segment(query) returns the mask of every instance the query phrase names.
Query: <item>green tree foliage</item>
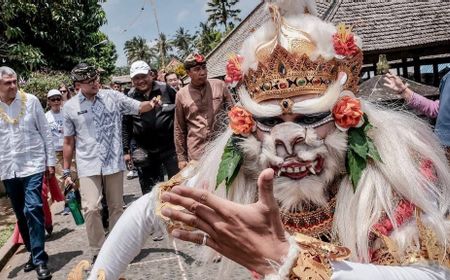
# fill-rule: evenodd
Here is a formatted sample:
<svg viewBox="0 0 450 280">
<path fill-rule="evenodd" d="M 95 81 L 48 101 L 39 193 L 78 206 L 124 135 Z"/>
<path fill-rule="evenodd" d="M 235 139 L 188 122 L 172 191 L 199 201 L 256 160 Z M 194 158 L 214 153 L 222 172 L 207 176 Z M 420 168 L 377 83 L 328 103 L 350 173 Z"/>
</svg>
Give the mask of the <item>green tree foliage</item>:
<svg viewBox="0 0 450 280">
<path fill-rule="evenodd" d="M 155 61 L 156 57 L 155 49 L 150 47 L 145 39 L 139 36 L 138 37 L 134 37 L 130 40 L 126 41 L 124 45 L 124 49 L 128 64 L 131 65 L 134 61 L 138 60 L 142 60 L 147 62 L 147 63 L 151 64 Z"/>
<path fill-rule="evenodd" d="M 200 23 L 200 31 L 197 31 L 196 35 L 195 44 L 196 47 L 199 53 L 206 55 L 207 54 L 217 46 L 220 42 L 222 38 L 222 33 L 207 23 Z"/>
<path fill-rule="evenodd" d="M 194 47 L 193 43 L 195 37 L 192 35 L 188 33 L 190 32 L 182 27 L 179 27 L 176 31 L 174 38 L 172 41 L 174 47 L 176 47 L 178 56 L 180 59 L 184 59 L 186 57 L 192 52 Z"/>
<path fill-rule="evenodd" d="M 158 55 L 158 67 L 156 68 L 163 68 L 171 57 L 170 53 L 173 49 L 173 46 L 171 41 L 167 39 L 167 36 L 163 33 L 159 33 L 159 37 L 156 41 L 155 50 L 157 51 Z"/>
<path fill-rule="evenodd" d="M 114 76 L 116 76 L 129 75 L 130 73 L 130 67 L 128 66 L 122 66 L 120 67 L 116 67 L 113 73 Z"/>
<path fill-rule="evenodd" d="M 209 8 L 205 11 L 208 13 L 208 21 L 212 27 L 217 27 L 218 25 L 222 25 L 225 32 L 230 29 L 234 28 L 233 20 L 240 21 L 240 19 L 238 16 L 241 11 L 238 9 L 234 9 L 234 7 L 240 0 L 209 0 L 207 4 Z"/>
<path fill-rule="evenodd" d="M 0 58 L 2 62 L 22 73 L 45 68 L 55 70 L 69 70 L 79 62 L 89 60 L 105 70 L 108 74 L 112 72 L 117 55 L 112 43 L 91 48 L 107 36 L 98 30 L 106 21 L 106 16 L 100 4 L 106 0 L 96 1 L 98 0 L 72 1 L 67 0 L 55 1 L 13 0 L 1 0 L 0 11 Z"/>
<path fill-rule="evenodd" d="M 65 72 L 53 71 L 46 72 L 42 71 L 37 71 L 32 73 L 31 73 L 25 84 L 21 84 L 21 88 L 23 88 L 25 92 L 35 95 L 39 98 L 44 108 L 46 108 L 46 98 L 47 94 L 50 89 L 58 89 L 60 84 L 64 83 L 66 84 L 70 84 L 70 79 L 69 75 Z"/>
</svg>

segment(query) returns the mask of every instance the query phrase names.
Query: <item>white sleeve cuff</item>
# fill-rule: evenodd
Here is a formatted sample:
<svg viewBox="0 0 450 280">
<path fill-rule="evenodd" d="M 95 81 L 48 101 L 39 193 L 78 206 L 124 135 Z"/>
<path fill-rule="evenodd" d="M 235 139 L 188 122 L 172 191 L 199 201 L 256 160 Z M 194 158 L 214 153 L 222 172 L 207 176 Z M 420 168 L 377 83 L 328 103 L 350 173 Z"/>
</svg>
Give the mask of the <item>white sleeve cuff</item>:
<svg viewBox="0 0 450 280">
<path fill-rule="evenodd" d="M 267 260 L 277 271 L 278 272 L 268 275 L 265 276 L 264 280 L 280 280 L 287 279 L 288 276 L 294 264 L 297 260 L 300 249 L 294 236 L 289 236 L 288 240 L 290 245 L 289 250 L 287 256 L 283 259 L 284 262 L 281 266 L 275 262 L 271 260 Z"/>
</svg>

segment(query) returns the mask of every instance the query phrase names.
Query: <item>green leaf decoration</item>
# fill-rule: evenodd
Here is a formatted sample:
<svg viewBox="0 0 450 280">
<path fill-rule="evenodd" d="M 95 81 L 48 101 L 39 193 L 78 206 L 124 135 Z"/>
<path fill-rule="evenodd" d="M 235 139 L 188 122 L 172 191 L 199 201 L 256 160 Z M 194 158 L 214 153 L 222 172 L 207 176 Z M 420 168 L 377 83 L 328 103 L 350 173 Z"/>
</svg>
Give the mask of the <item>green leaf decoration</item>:
<svg viewBox="0 0 450 280">
<path fill-rule="evenodd" d="M 368 152 L 368 156 L 374 160 L 381 162 L 383 162 L 380 155 L 379 154 L 378 150 L 376 149 L 375 145 L 372 140 L 373 139 L 368 138 L 368 146 L 369 148 Z"/>
<path fill-rule="evenodd" d="M 361 128 L 353 128 L 348 131 L 348 138 L 349 148 L 359 155 L 361 157 L 365 159 L 367 156 L 369 148 L 367 143 L 367 139 L 363 129 Z"/>
<path fill-rule="evenodd" d="M 353 186 L 353 190 L 356 191 L 357 186 L 362 175 L 363 170 L 366 168 L 367 164 L 368 158 L 381 162 L 383 162 L 377 150 L 375 145 L 372 140 L 367 134 L 369 130 L 374 127 L 370 123 L 366 114 L 363 115 L 365 122 L 361 127 L 356 128 L 350 128 L 348 131 L 348 145 L 346 167 L 351 181 Z"/>
<path fill-rule="evenodd" d="M 347 168 L 352 184 L 354 192 L 355 192 L 363 171 L 366 167 L 367 163 L 366 159 L 365 159 L 361 157 L 356 153 L 349 149 L 347 152 Z"/>
<path fill-rule="evenodd" d="M 226 192 L 228 195 L 228 190 L 238 173 L 243 160 L 243 155 L 236 143 L 242 140 L 238 136 L 233 135 L 228 141 L 223 152 L 216 179 L 216 188 L 225 181 L 226 188 Z"/>
</svg>

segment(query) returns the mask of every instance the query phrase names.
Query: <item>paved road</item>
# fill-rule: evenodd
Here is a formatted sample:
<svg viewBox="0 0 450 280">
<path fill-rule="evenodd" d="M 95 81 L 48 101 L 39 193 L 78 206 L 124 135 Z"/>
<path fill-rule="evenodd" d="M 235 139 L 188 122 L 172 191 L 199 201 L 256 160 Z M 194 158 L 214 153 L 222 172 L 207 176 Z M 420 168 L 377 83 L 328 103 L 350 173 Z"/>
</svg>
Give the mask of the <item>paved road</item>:
<svg viewBox="0 0 450 280">
<path fill-rule="evenodd" d="M 149 238 L 142 251 L 129 266 L 125 274 L 126 279 L 153 279 L 157 280 L 162 279 L 198 280 L 217 279 L 219 264 L 213 264 L 206 266 L 200 266 L 199 262 L 195 259 L 197 246 L 179 241 L 175 241 L 166 237 L 163 241 L 156 242 Z M 46 244 L 46 250 L 50 257 L 49 266 L 53 272 L 53 279 L 60 280 L 66 279 L 69 272 L 80 260 L 89 259 L 87 239 L 84 226 L 76 226 L 71 216 L 62 216 L 63 202 L 52 205 L 52 210 L 54 214 L 54 234 Z M 23 273 L 23 267 L 28 258 L 29 254 L 22 245 L 0 273 L 0 279 L 9 279 L 32 280 L 36 279 L 36 272 Z M 125 194 L 124 199 L 126 203 L 130 203 L 141 195 L 137 178 L 129 181 L 125 179 Z M 237 267 L 228 279 L 251 279 L 249 272 L 241 267 Z"/>
</svg>

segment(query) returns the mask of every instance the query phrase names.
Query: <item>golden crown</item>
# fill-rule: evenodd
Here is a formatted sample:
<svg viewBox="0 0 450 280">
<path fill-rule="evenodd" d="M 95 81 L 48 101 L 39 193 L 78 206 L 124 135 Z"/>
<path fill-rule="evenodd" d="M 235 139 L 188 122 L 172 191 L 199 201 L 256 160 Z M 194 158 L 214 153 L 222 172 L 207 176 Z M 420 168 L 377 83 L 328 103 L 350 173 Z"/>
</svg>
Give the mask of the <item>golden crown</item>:
<svg viewBox="0 0 450 280">
<path fill-rule="evenodd" d="M 320 56 L 313 61 L 309 57 L 316 49 L 316 45 L 307 33 L 295 27 L 289 26 L 281 16 L 278 7 L 273 5 L 269 7 L 272 15 L 272 19 L 277 27 L 276 37 L 270 41 L 257 47 L 255 55 L 258 61 L 257 70 L 250 69 L 243 77 L 243 81 L 252 99 L 257 102 L 273 99 L 283 99 L 305 95 L 320 95 L 326 92 L 329 85 L 337 80 L 339 71 L 347 73 L 347 80 L 343 88 L 356 92 L 362 63 L 362 51 L 353 43 L 353 36 L 346 27 L 342 25 L 338 26 L 338 32 L 335 40 L 339 47 L 346 48 L 348 39 L 352 40 L 351 53 L 327 60 Z"/>
</svg>

